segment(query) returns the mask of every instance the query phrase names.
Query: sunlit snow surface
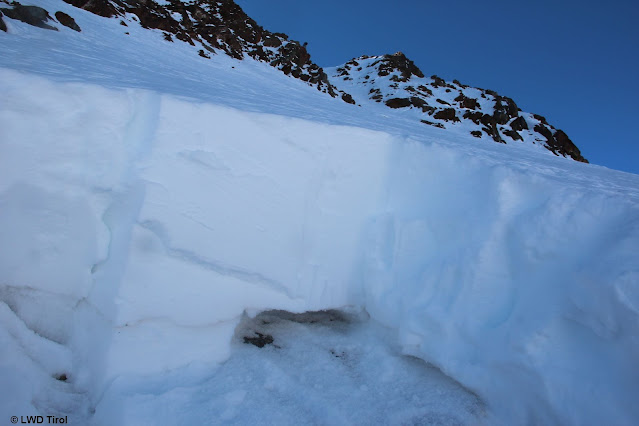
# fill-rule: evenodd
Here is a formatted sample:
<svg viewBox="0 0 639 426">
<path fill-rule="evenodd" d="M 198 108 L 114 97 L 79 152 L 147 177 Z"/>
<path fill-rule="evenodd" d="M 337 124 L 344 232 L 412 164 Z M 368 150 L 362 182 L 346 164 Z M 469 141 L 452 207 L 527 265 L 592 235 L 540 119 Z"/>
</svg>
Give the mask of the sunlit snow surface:
<svg viewBox="0 0 639 426">
<path fill-rule="evenodd" d="M 479 409 L 467 409 L 475 397 L 463 390 L 441 398 L 442 407 L 419 411 L 437 400 L 410 401 L 378 422 L 425 422 L 472 423 L 471 414 L 490 424 L 637 424 L 639 413 L 639 177 L 561 158 L 533 147 L 480 142 L 467 135 L 413 124 L 391 109 L 366 110 L 331 98 L 265 64 L 218 55 L 209 60 L 197 56 L 197 47 L 164 41 L 161 34 L 86 13 L 57 0 L 33 2 L 74 16 L 83 32 L 42 30 L 5 18 L 10 33 L 0 33 L 0 254 L 0 416 L 66 414 L 77 424 L 177 424 L 180 410 L 208 423 L 249 420 L 248 402 L 273 401 L 286 384 L 296 398 L 320 398 L 318 404 L 277 400 L 289 410 L 276 414 L 308 423 L 359 423 L 339 405 L 363 390 L 369 404 L 401 403 L 400 394 L 389 392 L 411 372 L 401 353 L 424 359 L 479 396 Z M 282 340 L 291 346 L 256 348 L 237 341 L 240 321 L 272 308 L 300 312 L 349 307 L 364 308 L 372 319 L 324 342 L 303 325 L 281 326 Z M 360 380 L 342 373 L 346 367 L 324 357 L 331 344 L 352 355 L 354 372 L 379 367 Z M 349 396 L 337 403 L 314 387 L 312 377 L 319 386 L 332 385 Z M 270 391 L 259 396 L 241 378 L 240 366 L 253 373 L 252 384 Z M 323 378 L 316 369 L 300 369 L 303 356 L 330 369 Z M 448 386 L 437 380 L 430 387 L 414 391 L 420 399 Z M 390 365 L 390 385 L 384 386 L 384 367 Z M 238 383 L 221 383 L 214 378 L 238 377 Z M 277 375 L 280 363 L 291 365 L 291 371 Z M 374 390 L 390 389 L 376 401 Z M 264 362 L 262 371 L 249 362 Z"/>
</svg>

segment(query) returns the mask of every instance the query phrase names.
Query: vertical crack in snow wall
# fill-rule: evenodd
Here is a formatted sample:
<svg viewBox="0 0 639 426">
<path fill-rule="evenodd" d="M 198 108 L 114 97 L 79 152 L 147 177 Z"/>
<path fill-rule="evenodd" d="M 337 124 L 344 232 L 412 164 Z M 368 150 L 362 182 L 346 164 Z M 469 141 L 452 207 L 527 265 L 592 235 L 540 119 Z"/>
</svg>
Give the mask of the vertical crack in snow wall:
<svg viewBox="0 0 639 426">
<path fill-rule="evenodd" d="M 83 366 L 87 369 L 78 371 L 79 378 L 84 378 L 83 387 L 90 389 L 94 406 L 114 378 L 108 373 L 112 370 L 111 348 L 118 332 L 112 328 L 112 322 L 118 315 L 117 297 L 127 269 L 133 230 L 145 199 L 145 182 L 140 178 L 138 167 L 151 153 L 157 130 L 161 99 L 158 94 L 148 91 L 135 91 L 131 90 L 126 93 L 128 102 L 126 108 L 130 117 L 124 126 L 121 145 L 124 155 L 124 163 L 119 179 L 115 186 L 109 189 L 109 203 L 101 217 L 102 222 L 108 230 L 109 238 L 106 258 L 92 266 L 92 287 L 86 299 L 87 305 L 79 308 L 75 324 L 94 324 L 91 331 L 81 325 L 75 336 L 82 336 L 76 344 L 75 351 L 82 359 L 91 360 Z M 101 329 L 101 333 L 96 333 L 95 327 Z"/>
<path fill-rule="evenodd" d="M 3 70 L 2 89 L 9 101 L 0 105 L 0 126 L 3 130 L 0 193 L 4 253 L 11 253 L 0 269 L 0 286 L 39 288 L 75 301 L 74 318 L 57 311 L 51 316 L 74 324 L 66 341 L 74 355 L 72 380 L 90 393 L 95 405 L 114 396 L 130 377 L 148 377 L 193 364 L 214 365 L 228 357 L 230 340 L 242 313 L 279 309 L 297 312 L 363 305 L 375 319 L 398 330 L 404 352 L 426 359 L 479 394 L 504 422 L 581 423 L 614 419 L 621 425 L 639 417 L 631 396 L 638 394 L 638 350 L 639 274 L 637 267 L 639 233 L 637 200 L 593 186 L 566 184 L 557 176 L 475 158 L 457 149 L 366 130 L 239 111 L 140 91 L 118 91 L 77 84 L 54 84 L 39 78 Z M 7 241 L 22 241 L 18 251 Z"/>
</svg>

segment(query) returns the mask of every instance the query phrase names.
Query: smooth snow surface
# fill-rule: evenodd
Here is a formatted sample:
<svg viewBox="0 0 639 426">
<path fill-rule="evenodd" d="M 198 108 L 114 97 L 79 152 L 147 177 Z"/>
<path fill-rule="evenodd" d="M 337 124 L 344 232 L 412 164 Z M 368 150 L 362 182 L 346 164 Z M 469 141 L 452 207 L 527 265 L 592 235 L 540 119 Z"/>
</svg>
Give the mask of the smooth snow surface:
<svg viewBox="0 0 639 426">
<path fill-rule="evenodd" d="M 0 388 L 0 416 L 68 414 L 74 424 L 141 424 L 144 413 L 173 425 L 178 411 L 209 423 L 249 420 L 248 404 L 263 402 L 272 414 L 280 391 L 319 399 L 317 404 L 287 399 L 285 415 L 304 423 L 359 423 L 333 395 L 313 386 L 332 387 L 339 400 L 381 403 L 374 391 L 388 387 L 388 416 L 369 422 L 525 424 L 637 424 L 639 412 L 639 176 L 567 160 L 536 149 L 480 142 L 469 136 L 413 124 L 390 111 L 366 110 L 331 98 L 265 64 L 218 55 L 209 60 L 197 56 L 197 47 L 164 41 L 160 32 L 144 30 L 130 19 L 126 27 L 55 0 L 41 0 L 36 4 L 73 15 L 83 32 L 42 30 L 5 18 L 9 32 L 0 34 Z M 246 347 L 237 341 L 249 318 L 273 309 L 299 313 L 348 307 L 364 309 L 378 326 L 359 324 L 343 336 L 315 334 L 300 325 L 284 323 L 268 331 L 281 336 L 283 349 Z M 480 398 L 437 379 L 423 389 L 405 375 L 429 375 L 399 356 L 395 348 L 431 363 Z M 348 355 L 356 377 L 347 375 L 345 366 L 322 358 L 331 344 Z M 389 391 L 407 380 L 419 398 Z M 304 364 L 305 358 L 327 368 L 326 377 Z M 240 370 L 254 373 L 242 386 Z M 256 393 L 250 383 L 272 392 Z"/>
</svg>

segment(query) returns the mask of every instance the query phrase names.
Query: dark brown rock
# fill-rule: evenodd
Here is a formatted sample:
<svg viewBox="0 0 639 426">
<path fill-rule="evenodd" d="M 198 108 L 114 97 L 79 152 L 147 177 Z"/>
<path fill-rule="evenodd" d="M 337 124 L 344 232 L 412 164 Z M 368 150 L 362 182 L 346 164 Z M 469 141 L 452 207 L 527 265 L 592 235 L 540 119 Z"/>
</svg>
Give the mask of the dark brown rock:
<svg viewBox="0 0 639 426">
<path fill-rule="evenodd" d="M 463 115 L 463 118 L 469 119 L 475 123 L 476 124 L 480 124 L 481 120 L 484 115 L 482 112 L 476 111 L 465 111 Z"/>
<path fill-rule="evenodd" d="M 2 18 L 3 15 L 1 11 L 0 13 L 0 30 L 7 32 L 7 28 L 5 23 Z"/>
<path fill-rule="evenodd" d="M 504 130 L 503 133 L 507 136 L 511 137 L 514 140 L 518 140 L 523 141 L 523 139 L 522 137 L 517 131 L 513 130 Z"/>
<path fill-rule="evenodd" d="M 443 120 L 447 121 L 451 121 L 455 122 L 460 121 L 459 119 L 456 115 L 455 109 L 451 108 L 448 108 L 440 110 L 434 114 L 434 118 Z"/>
<path fill-rule="evenodd" d="M 489 126 L 482 128 L 483 131 L 490 136 L 496 142 L 505 144 L 506 142 L 502 139 L 497 127 L 496 126 L 492 126 L 488 127 Z"/>
<path fill-rule="evenodd" d="M 267 47 L 271 47 L 276 48 L 281 46 L 282 45 L 282 41 L 278 38 L 273 36 L 266 36 L 264 40 L 263 45 Z"/>
<path fill-rule="evenodd" d="M 577 161 L 588 163 L 588 161 L 581 154 L 579 150 L 563 131 L 559 130 L 554 132 L 544 125 L 539 124 L 534 127 L 534 131 L 542 135 L 547 141 L 546 148 L 557 155 L 568 156 Z"/>
<path fill-rule="evenodd" d="M 549 125 L 545 117 L 537 114 L 532 114 L 534 118 L 541 122 L 541 123 L 545 125 Z"/>
<path fill-rule="evenodd" d="M 462 108 L 473 109 L 473 110 L 477 109 L 479 105 L 477 99 L 467 97 L 462 93 L 461 92 L 459 96 L 455 98 L 455 101 L 460 102 L 460 107 Z"/>
<path fill-rule="evenodd" d="M 342 100 L 346 102 L 347 103 L 351 104 L 355 104 L 355 102 L 351 95 L 346 93 L 343 93 L 342 96 Z"/>
<path fill-rule="evenodd" d="M 174 33 L 179 32 L 180 28 L 180 24 L 175 20 L 168 10 L 155 3 L 151 3 L 147 4 L 141 4 L 134 8 L 128 8 L 127 12 L 135 14 L 139 19 L 140 25 L 145 28 L 158 29 L 165 32 Z"/>
<path fill-rule="evenodd" d="M 444 87 L 447 85 L 445 81 L 446 80 L 444 80 L 436 75 L 432 75 L 431 78 L 433 81 L 431 84 L 432 86 L 437 87 Z"/>
<path fill-rule="evenodd" d="M 446 127 L 441 123 L 437 123 L 422 119 L 421 122 L 425 124 L 439 128 L 443 129 Z"/>
<path fill-rule="evenodd" d="M 399 72 L 400 76 L 394 75 L 394 81 L 405 82 L 409 80 L 413 75 L 423 79 L 424 75 L 420 69 L 409 59 L 401 52 L 398 52 L 392 55 L 384 55 L 376 64 L 378 67 L 378 76 L 387 76 L 394 72 Z"/>
<path fill-rule="evenodd" d="M 55 18 L 63 25 L 69 28 L 78 32 L 81 32 L 81 28 L 80 28 L 72 17 L 65 13 L 58 10 L 55 14 Z"/>
<path fill-rule="evenodd" d="M 418 87 L 417 85 L 417 89 L 422 92 L 427 94 L 428 96 L 432 96 L 433 94 L 432 90 L 427 87 L 423 85 L 419 85 Z"/>
<path fill-rule="evenodd" d="M 570 157 L 574 160 L 584 163 L 589 162 L 581 154 L 578 148 L 562 130 L 558 130 L 553 134 L 551 139 L 548 139 L 548 144 L 547 148 L 556 154 Z"/>
<path fill-rule="evenodd" d="M 47 10 L 37 6 L 24 6 L 16 2 L 12 4 L 14 8 L 2 8 L 0 10 L 6 17 L 20 21 L 36 27 L 57 31 L 59 30 L 55 27 L 48 24 L 46 22 L 52 19 Z"/>
<path fill-rule="evenodd" d="M 518 117 L 521 110 L 516 104 L 513 99 L 506 97 L 503 98 L 506 100 L 507 110 L 507 111 L 510 117 Z"/>
<path fill-rule="evenodd" d="M 480 131 L 472 131 L 469 133 L 473 136 L 477 138 L 481 138 L 482 132 Z"/>
<path fill-rule="evenodd" d="M 536 125 L 533 130 L 538 133 L 542 135 L 548 140 L 550 145 L 554 145 L 554 138 L 551 130 L 546 127 L 547 126 L 541 125 Z"/>
<path fill-rule="evenodd" d="M 370 89 L 369 94 L 371 94 L 370 99 L 374 100 L 377 102 L 381 102 L 381 101 L 383 97 L 380 90 L 376 88 L 372 88 L 374 89 Z"/>
<path fill-rule="evenodd" d="M 74 6 L 88 11 L 95 14 L 105 17 L 111 17 L 124 14 L 122 12 L 117 10 L 108 0 L 64 0 L 65 2 Z"/>
<path fill-rule="evenodd" d="M 524 117 L 520 116 L 515 119 L 510 123 L 510 127 L 515 131 L 528 130 L 528 125 Z"/>
<path fill-rule="evenodd" d="M 587 163 L 589 161 L 582 156 L 580 151 L 572 141 L 568 137 L 565 132 L 561 130 L 557 130 L 554 135 L 558 152 L 563 155 L 567 155 L 577 161 Z"/>
<path fill-rule="evenodd" d="M 411 105 L 412 105 L 418 108 L 422 108 L 426 105 L 427 105 L 425 101 L 419 97 L 413 96 L 414 97 L 410 97 L 410 99 Z"/>
<path fill-rule="evenodd" d="M 493 115 L 493 117 L 498 124 L 505 124 L 509 121 L 509 117 L 504 111 L 496 110 Z"/>
<path fill-rule="evenodd" d="M 265 335 L 256 331 L 254 337 L 244 336 L 243 340 L 245 344 L 251 344 L 259 348 L 263 348 L 264 346 L 273 344 L 274 340 L 271 335 Z"/>
<path fill-rule="evenodd" d="M 411 100 L 407 98 L 392 98 L 387 100 L 386 99 L 385 103 L 388 107 L 396 109 L 398 108 L 402 108 L 409 107 L 411 104 Z"/>
<path fill-rule="evenodd" d="M 506 124 L 510 119 L 518 116 L 518 109 L 516 105 L 512 99 L 506 97 L 502 97 L 498 95 L 495 98 L 494 112 L 493 116 L 496 122 L 500 124 Z"/>
<path fill-rule="evenodd" d="M 496 128 L 497 124 L 497 123 L 496 119 L 492 116 L 487 114 L 482 114 L 480 121 L 483 124 L 488 127 L 492 127 Z"/>
</svg>

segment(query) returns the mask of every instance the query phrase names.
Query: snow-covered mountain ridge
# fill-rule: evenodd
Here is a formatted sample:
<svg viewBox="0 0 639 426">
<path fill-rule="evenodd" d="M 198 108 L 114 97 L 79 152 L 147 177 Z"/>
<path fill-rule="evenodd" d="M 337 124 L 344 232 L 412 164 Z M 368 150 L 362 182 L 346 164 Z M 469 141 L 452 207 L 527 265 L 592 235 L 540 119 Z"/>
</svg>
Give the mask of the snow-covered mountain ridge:
<svg viewBox="0 0 639 426">
<path fill-rule="evenodd" d="M 236 59 L 242 59 L 246 56 L 267 63 L 283 72 L 310 84 L 334 97 L 338 94 L 328 81 L 326 75 L 321 67 L 311 61 L 305 46 L 281 33 L 272 33 L 264 29 L 244 13 L 242 9 L 232 0 L 200 0 L 188 1 L 170 0 L 64 0 L 69 4 L 104 17 L 117 19 L 125 27 L 132 23 L 139 23 L 143 28 L 161 30 L 166 42 L 181 41 L 198 47 L 198 55 L 209 59 L 211 54 L 222 52 Z M 64 25 L 64 18 L 52 17 L 53 13 L 48 14 L 44 8 L 36 12 L 34 7 L 30 12 L 15 1 L 11 3 L 14 9 L 6 9 L 5 15 L 10 18 L 19 19 L 23 16 L 38 15 L 44 26 L 37 24 L 36 20 L 27 18 L 25 22 L 36 24 L 43 28 L 54 29 L 55 20 Z"/>
<path fill-rule="evenodd" d="M 427 79 L 421 70 L 400 51 L 395 54 L 371 57 L 365 56 L 353 59 L 342 66 L 327 70 L 334 85 L 353 95 L 354 99 L 362 105 L 367 105 L 371 101 L 382 103 L 391 108 L 407 108 L 422 123 L 444 129 L 448 126 L 456 125 L 467 129 L 468 133 L 477 138 L 488 138 L 501 143 L 520 143 L 541 144 L 555 154 L 570 157 L 578 161 L 587 162 L 578 149 L 565 133 L 549 124 L 543 116 L 522 112 L 511 98 L 501 96 L 493 91 L 469 87 L 456 80 L 450 83 L 434 75 Z"/>
<path fill-rule="evenodd" d="M 272 33 L 262 28 L 231 0 L 160 1 L 148 0 L 65 0 L 67 3 L 104 17 L 119 19 L 121 25 L 126 26 L 134 21 L 144 28 L 161 30 L 166 42 L 177 40 L 199 47 L 198 54 L 206 58 L 220 51 L 236 59 L 248 57 L 265 62 L 287 74 L 306 82 L 333 96 L 340 96 L 342 100 L 369 108 L 371 101 L 382 103 L 390 108 L 407 109 L 406 115 L 426 124 L 444 129 L 448 126 L 461 127 L 473 137 L 503 143 L 539 144 L 555 154 L 583 162 L 588 162 L 565 133 L 550 125 L 542 115 L 522 112 L 511 98 L 501 96 L 494 91 L 468 87 L 455 80 L 451 84 L 436 76 L 425 78 L 423 72 L 401 53 L 373 57 L 363 56 L 329 70 L 330 80 L 324 70 L 312 61 L 305 46 L 281 33 Z M 55 29 L 56 20 L 64 26 L 76 25 L 74 29 L 81 31 L 71 16 L 59 13 L 54 17 L 43 8 L 24 8 L 17 2 L 12 2 L 12 9 L 4 9 L 7 17 L 22 20 L 42 28 Z M 0 30 L 5 26 L 0 15 Z"/>
<path fill-rule="evenodd" d="M 0 32 L 0 394 L 0 419 L 16 415 L 68 415 L 69 423 L 102 425 L 253 424 L 267 421 L 286 424 L 637 424 L 639 373 L 639 176 L 556 157 L 539 144 L 480 143 L 463 124 L 442 129 L 422 123 L 415 108 L 394 109 L 373 101 L 368 109 L 337 100 L 263 62 L 220 54 L 200 57 L 200 46 L 166 41 L 161 30 L 143 28 L 131 14 L 111 20 L 58 0 L 21 1 L 48 10 L 57 32 L 4 17 L 8 32 Z M 259 349 L 244 342 L 256 333 L 274 341 Z M 426 382 L 434 366 L 453 379 Z M 81 31 L 59 23 L 58 11 L 72 18 Z M 360 320 L 327 325 L 332 317 L 347 318 L 354 311 Z M 304 323 L 305 317 L 326 319 Z"/>
</svg>

